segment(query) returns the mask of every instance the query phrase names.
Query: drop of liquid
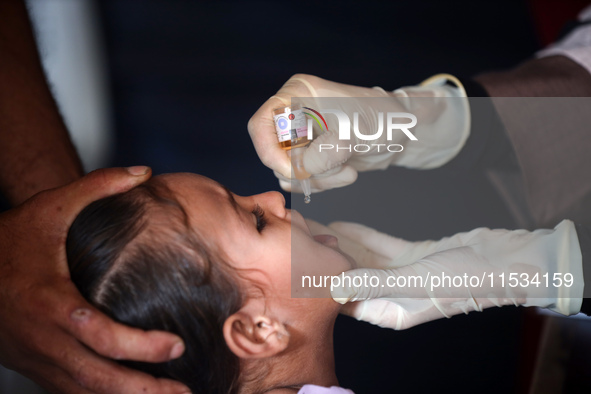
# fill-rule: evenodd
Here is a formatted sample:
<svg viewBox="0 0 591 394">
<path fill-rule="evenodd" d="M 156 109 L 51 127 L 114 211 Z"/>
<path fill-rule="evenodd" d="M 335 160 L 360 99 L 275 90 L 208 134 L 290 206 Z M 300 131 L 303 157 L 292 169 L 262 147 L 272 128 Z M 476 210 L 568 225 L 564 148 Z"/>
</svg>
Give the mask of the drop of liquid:
<svg viewBox="0 0 591 394">
<path fill-rule="evenodd" d="M 305 195 L 304 200 L 305 203 L 308 204 L 311 202 L 311 198 L 310 195 Z"/>
</svg>

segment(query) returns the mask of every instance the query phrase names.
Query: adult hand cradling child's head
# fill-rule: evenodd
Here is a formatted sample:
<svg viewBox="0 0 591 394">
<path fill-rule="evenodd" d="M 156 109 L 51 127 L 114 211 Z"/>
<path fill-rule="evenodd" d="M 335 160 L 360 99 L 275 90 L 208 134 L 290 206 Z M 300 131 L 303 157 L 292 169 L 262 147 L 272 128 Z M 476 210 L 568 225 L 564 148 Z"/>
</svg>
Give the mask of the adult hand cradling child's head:
<svg viewBox="0 0 591 394">
<path fill-rule="evenodd" d="M 80 214 L 70 230 L 68 241 L 68 256 L 73 280 L 87 299 L 118 321 L 147 330 L 158 329 L 172 332 L 183 338 L 187 349 L 181 358 L 162 364 L 124 363 L 155 375 L 178 380 L 189 386 L 194 393 L 230 393 L 257 392 L 284 387 L 295 389 L 307 383 L 328 386 L 337 384 L 332 345 L 332 331 L 340 306 L 332 300 L 326 288 L 311 293 L 309 289 L 297 288 L 299 275 L 336 275 L 350 268 L 350 261 L 338 249 L 334 238 L 312 236 L 302 216 L 285 208 L 285 202 L 281 193 L 271 192 L 245 197 L 235 195 L 215 181 L 193 174 L 169 174 L 157 177 L 131 191 L 93 203 Z M 292 298 L 292 294 L 300 296 L 322 296 L 326 298 Z"/>
</svg>

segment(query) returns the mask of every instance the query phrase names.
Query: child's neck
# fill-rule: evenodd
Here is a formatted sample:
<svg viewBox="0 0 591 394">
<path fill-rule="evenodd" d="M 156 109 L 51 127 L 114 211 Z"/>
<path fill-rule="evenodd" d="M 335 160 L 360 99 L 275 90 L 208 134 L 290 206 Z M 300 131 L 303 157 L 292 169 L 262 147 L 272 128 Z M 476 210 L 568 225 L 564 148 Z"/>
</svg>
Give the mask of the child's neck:
<svg viewBox="0 0 591 394">
<path fill-rule="evenodd" d="M 278 357 L 276 367 L 279 372 L 278 376 L 282 386 L 312 384 L 328 387 L 333 386 L 339 386 L 335 371 L 334 349 L 333 334 L 335 321 L 338 314 L 338 308 L 335 308 L 334 316 L 325 317 L 312 325 L 306 324 L 300 329 L 299 324 L 294 324 L 290 341 L 290 345 L 283 356 Z"/>
</svg>

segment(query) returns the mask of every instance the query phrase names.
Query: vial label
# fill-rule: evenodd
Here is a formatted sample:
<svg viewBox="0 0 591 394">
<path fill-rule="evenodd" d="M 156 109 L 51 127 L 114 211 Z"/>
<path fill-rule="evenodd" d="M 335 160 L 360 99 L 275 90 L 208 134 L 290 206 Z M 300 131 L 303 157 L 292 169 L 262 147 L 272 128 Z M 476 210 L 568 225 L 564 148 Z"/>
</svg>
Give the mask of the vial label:
<svg viewBox="0 0 591 394">
<path fill-rule="evenodd" d="M 307 125 L 306 118 L 302 110 L 289 111 L 287 108 L 285 113 L 277 115 L 274 115 L 274 119 L 278 140 L 280 142 L 291 140 L 295 140 L 307 136 Z"/>
</svg>

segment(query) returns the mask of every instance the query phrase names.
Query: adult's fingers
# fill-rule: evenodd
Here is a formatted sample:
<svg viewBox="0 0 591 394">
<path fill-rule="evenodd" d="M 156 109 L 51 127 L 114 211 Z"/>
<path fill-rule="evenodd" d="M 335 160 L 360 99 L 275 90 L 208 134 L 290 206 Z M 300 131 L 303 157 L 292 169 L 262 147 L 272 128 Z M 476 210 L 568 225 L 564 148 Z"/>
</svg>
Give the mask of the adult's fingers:
<svg viewBox="0 0 591 394">
<path fill-rule="evenodd" d="M 324 173 L 345 163 L 353 154 L 349 149 L 337 149 L 339 143 L 344 146 L 344 142 L 339 140 L 338 132 L 333 130 L 329 130 L 324 133 L 313 140 L 305 151 L 303 161 L 307 172 L 314 175 Z M 350 143 L 346 145 L 350 148 Z"/>
<path fill-rule="evenodd" d="M 184 385 L 178 382 L 167 379 L 157 378 L 141 372 L 135 371 L 101 359 L 97 359 L 96 362 L 90 362 L 85 366 L 77 370 L 73 377 L 78 384 L 94 393 L 107 394 L 118 394 L 137 393 L 156 394 L 165 393 L 170 394 L 183 394 L 190 393 L 190 390 Z"/>
<path fill-rule="evenodd" d="M 349 303 L 344 305 L 340 313 L 349 316 L 359 320 L 383 327 L 398 329 L 400 325 L 398 321 L 403 315 L 403 311 L 397 304 L 385 299 L 374 299 L 370 300 Z"/>
<path fill-rule="evenodd" d="M 306 225 L 307 225 L 313 235 L 317 235 L 326 234 L 332 235 L 338 238 L 339 234 L 337 233 L 332 229 L 314 220 L 307 218 L 305 218 Z"/>
<path fill-rule="evenodd" d="M 412 265 L 391 269 L 370 269 L 362 268 L 350 270 L 343 273 L 339 282 L 332 283 L 331 294 L 334 300 L 342 304 L 347 302 L 367 300 L 381 298 L 413 298 L 428 299 L 430 296 L 427 289 L 428 275 L 422 275 Z"/>
<path fill-rule="evenodd" d="M 428 240 L 415 242 L 409 241 L 386 234 L 361 224 L 348 222 L 332 222 L 329 227 L 351 239 L 355 239 L 360 244 L 364 246 L 379 256 L 383 256 L 378 265 L 368 265 L 367 267 L 384 269 L 401 267 L 410 265 L 418 261 L 424 257 L 437 251 L 438 246 L 442 245 L 441 242 Z"/>
<path fill-rule="evenodd" d="M 397 266 L 395 259 L 407 251 L 414 243 L 402 239 L 391 236 L 364 225 L 350 222 L 334 222 L 328 225 L 333 230 L 346 236 L 350 239 L 353 239 L 373 252 L 389 259 L 393 266 Z"/>
<path fill-rule="evenodd" d="M 51 393 L 68 394 L 92 394 L 92 392 L 80 386 L 70 375 L 60 368 L 48 363 L 43 363 L 36 366 L 35 370 L 38 374 L 30 376 L 33 380 Z"/>
<path fill-rule="evenodd" d="M 317 95 L 314 84 L 321 80 L 320 78 L 308 75 L 300 74 L 296 74 L 289 79 L 280 89 L 277 93 L 268 99 L 256 112 L 248 122 L 248 130 L 258 155 L 263 164 L 287 178 L 291 178 L 291 164 L 284 151 L 279 146 L 272 113 L 273 109 L 292 105 L 292 98 L 301 98 L 316 97 Z"/>
<path fill-rule="evenodd" d="M 78 180 L 60 188 L 54 189 L 46 192 L 44 198 L 51 199 L 55 199 L 61 208 L 59 211 L 62 217 L 73 220 L 81 210 L 92 202 L 110 195 L 126 191 L 138 185 L 148 179 L 151 174 L 151 168 L 143 166 L 136 166 L 125 168 L 109 168 L 96 170 L 90 173 Z"/>
<path fill-rule="evenodd" d="M 286 177 L 289 178 L 291 173 L 291 163 L 284 150 L 281 149 L 279 145 L 272 112 L 274 109 L 291 105 L 291 99 L 292 95 L 297 95 L 298 89 L 294 89 L 293 82 L 289 79 L 278 93 L 267 100 L 255 113 L 248 122 L 248 131 L 257 153 L 263 164 Z"/>
<path fill-rule="evenodd" d="M 388 282 L 387 277 L 392 274 L 386 271 L 361 268 L 347 271 L 341 275 L 339 282 L 331 283 L 331 295 L 334 300 L 339 303 L 344 304 L 348 302 L 360 301 L 391 296 L 397 292 L 397 289 L 388 287 Z M 372 279 L 377 277 L 377 280 Z"/>
<path fill-rule="evenodd" d="M 346 254 L 353 258 L 356 263 L 356 268 L 380 268 L 387 267 L 390 262 L 390 259 L 375 253 L 353 239 L 333 228 L 325 226 L 310 219 L 306 219 L 306 222 L 313 235 L 326 234 L 335 236 L 338 240 L 338 247 Z"/>
<path fill-rule="evenodd" d="M 76 181 L 65 186 L 41 192 L 26 201 L 22 206 L 20 212 L 22 216 L 18 221 L 35 223 L 35 230 L 41 231 L 45 235 L 39 239 L 49 245 L 59 245 L 60 252 L 66 246 L 62 240 L 71 224 L 81 210 L 95 200 L 128 190 L 147 180 L 151 174 L 149 167 L 137 166 L 138 167 L 101 169 L 92 172 Z"/>
<path fill-rule="evenodd" d="M 88 347 L 83 345 L 61 321 L 69 319 L 61 316 L 65 308 L 55 308 L 53 316 L 58 316 L 57 327 L 51 326 L 44 327 L 46 331 L 31 333 L 30 348 L 21 353 L 18 369 L 39 381 L 45 386 L 56 387 L 55 392 L 78 393 L 92 392 L 105 394 L 138 392 L 155 393 L 179 393 L 189 391 L 177 382 L 163 381 L 157 380 L 150 376 L 127 369 L 93 352 L 89 347 L 95 346 L 108 356 L 120 359 L 137 359 L 143 361 L 168 361 L 169 349 L 163 349 L 161 358 L 156 354 L 161 347 L 157 345 L 151 350 L 154 340 L 139 341 L 131 336 L 132 345 L 123 343 L 129 336 L 124 333 L 134 330 L 124 327 L 122 338 L 116 337 L 121 334 L 108 326 L 117 326 L 88 305 L 88 309 L 107 324 L 98 324 L 94 327 L 84 327 L 91 320 L 86 312 L 76 311 L 73 316 L 74 331 L 78 327 L 80 336 Z M 67 375 L 57 373 L 48 375 L 43 372 L 49 369 L 43 363 L 59 368 Z M 31 320 L 39 325 L 48 323 L 33 316 Z M 160 333 L 178 341 L 178 337 L 171 334 Z M 63 296 L 65 304 L 69 304 L 69 297 Z M 40 303 L 36 308 L 43 307 Z M 104 327 L 102 333 L 99 327 Z M 93 334 L 97 338 L 90 338 Z M 27 327 L 22 330 L 31 330 Z M 149 338 L 152 333 L 147 333 Z M 133 348 L 134 343 L 138 348 Z M 142 348 L 148 348 L 144 352 Z"/>
<path fill-rule="evenodd" d="M 272 109 L 283 106 L 281 102 L 275 97 L 271 97 L 253 116 L 248 123 L 248 131 L 255 148 L 256 152 L 263 164 L 275 171 L 287 177 L 291 175 L 291 164 L 289 159 L 284 150 L 281 149 L 279 145 L 272 115 Z"/>
<path fill-rule="evenodd" d="M 357 171 L 352 167 L 347 165 L 343 165 L 330 170 L 323 174 L 315 175 L 309 178 L 310 185 L 312 193 L 318 193 L 327 190 L 347 186 L 355 182 L 357 178 Z M 301 186 L 297 179 L 291 178 L 286 178 L 277 172 L 273 172 L 279 180 L 280 187 L 284 190 L 290 192 L 303 193 Z"/>
<path fill-rule="evenodd" d="M 145 331 L 120 324 L 115 322 L 94 308 L 84 302 L 79 302 L 75 309 L 71 310 L 70 314 L 63 320 L 67 322 L 66 330 L 79 340 L 98 353 L 106 357 L 114 359 L 122 359 L 149 362 L 163 362 L 181 356 L 185 349 L 184 344 L 181 338 L 173 334 L 160 331 Z"/>
<path fill-rule="evenodd" d="M 80 390 L 87 390 L 93 393 L 109 394 L 144 393 L 186 393 L 190 392 L 187 387 L 180 383 L 166 379 L 158 379 L 144 373 L 130 369 L 108 360 L 100 357 L 86 349 L 77 343 L 71 342 L 71 351 L 65 353 L 62 367 L 67 373 L 71 381 L 80 387 Z M 61 383 L 70 386 L 70 382 L 65 381 Z"/>
<path fill-rule="evenodd" d="M 403 330 L 419 324 L 444 317 L 433 305 L 429 299 L 399 299 L 375 299 L 364 301 L 348 303 L 341 310 L 342 314 L 385 328 L 389 328 L 397 330 Z"/>
<path fill-rule="evenodd" d="M 380 240 L 372 240 L 370 243 L 366 238 L 370 237 L 374 232 L 381 234 L 375 230 L 360 224 L 344 222 L 334 222 L 328 225 L 335 233 L 340 234 L 340 237 L 346 240 L 339 243 L 342 250 L 353 257 L 357 262 L 359 268 L 368 268 L 379 269 L 392 268 L 396 263 L 387 247 L 383 245 L 379 244 Z M 368 235 L 366 230 L 373 230 Z"/>
</svg>

